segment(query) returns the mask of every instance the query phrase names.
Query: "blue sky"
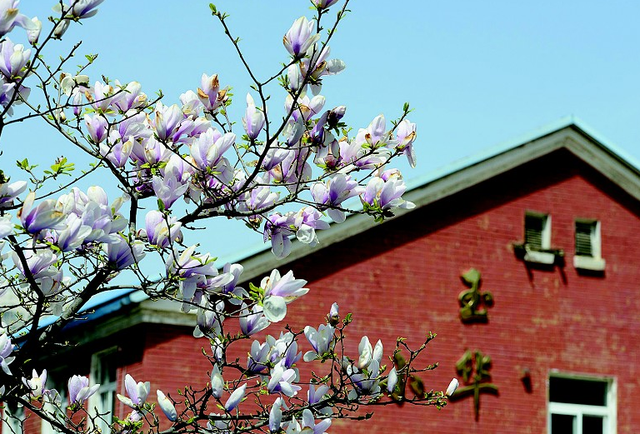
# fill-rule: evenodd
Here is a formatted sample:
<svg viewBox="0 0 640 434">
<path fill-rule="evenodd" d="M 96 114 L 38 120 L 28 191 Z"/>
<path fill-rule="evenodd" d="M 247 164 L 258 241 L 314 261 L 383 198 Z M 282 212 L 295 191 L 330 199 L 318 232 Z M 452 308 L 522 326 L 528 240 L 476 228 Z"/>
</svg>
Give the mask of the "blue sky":
<svg viewBox="0 0 640 434">
<path fill-rule="evenodd" d="M 355 128 L 366 127 L 372 118 L 383 112 L 390 120 L 398 115 L 406 100 L 415 108 L 409 119 L 418 124 L 417 169 L 402 166 L 409 180 L 464 157 L 523 134 L 568 115 L 576 115 L 611 142 L 640 161 L 640 28 L 637 24 L 640 3 L 632 0 L 537 1 L 533 2 L 454 0 L 447 1 L 415 0 L 398 1 L 354 0 L 337 36 L 331 44 L 333 57 L 344 59 L 348 68 L 340 75 L 325 80 L 326 107 L 348 106 L 346 121 Z M 80 53 L 100 53 L 91 80 L 103 75 L 122 81 L 138 80 L 149 95 L 162 88 L 167 104 L 175 103 L 182 92 L 198 87 L 201 73 L 218 73 L 223 86 L 232 86 L 238 103 L 235 113 L 241 113 L 249 80 L 217 21 L 211 17 L 207 1 L 170 2 L 105 0 L 98 15 L 71 29 L 49 52 L 56 56 L 78 38 L 84 40 Z M 259 77 L 265 77 L 288 58 L 280 40 L 295 18 L 311 12 L 305 0 L 217 0 L 216 5 L 231 15 L 229 23 Z M 31 159 L 70 154 L 67 147 L 48 130 L 31 123 L 7 130 L 2 139 L 1 167 L 9 167 L 27 148 Z M 44 2 L 23 0 L 19 7 L 26 15 L 43 18 L 51 12 Z M 260 240 L 255 236 L 219 246 L 212 253 L 225 256 Z M 272 105 L 275 111 L 282 106 L 283 94 L 273 87 Z"/>
</svg>

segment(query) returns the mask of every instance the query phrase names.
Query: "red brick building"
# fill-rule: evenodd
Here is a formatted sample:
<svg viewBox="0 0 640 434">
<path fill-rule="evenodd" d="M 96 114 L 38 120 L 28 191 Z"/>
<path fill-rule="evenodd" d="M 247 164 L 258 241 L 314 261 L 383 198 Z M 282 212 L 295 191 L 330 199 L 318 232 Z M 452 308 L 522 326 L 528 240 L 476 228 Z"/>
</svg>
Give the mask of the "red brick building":
<svg viewBox="0 0 640 434">
<path fill-rule="evenodd" d="M 276 264 L 269 252 L 260 252 L 244 260 L 246 279 L 254 281 L 275 266 L 309 280 L 310 293 L 289 307 L 292 326 L 319 325 L 335 300 L 343 313 L 353 312 L 355 321 L 348 329 L 353 355 L 362 334 L 382 340 L 388 353 L 398 336 L 406 337 L 409 345 L 418 346 L 431 330 L 439 335 L 427 347 L 423 363 L 440 363 L 436 370 L 421 376 L 427 388 L 443 390 L 454 376 L 462 382 L 456 400 L 440 411 L 430 408 L 393 405 L 377 409 L 373 419 L 365 422 L 336 421 L 329 432 L 384 433 L 635 433 L 640 425 L 640 375 L 637 363 L 640 358 L 640 258 L 640 169 L 571 119 L 525 139 L 461 163 L 423 181 L 404 196 L 418 206 L 380 225 L 363 216 L 354 216 L 320 235 L 320 244 L 315 250 L 296 245 L 290 257 Z M 120 392 L 126 372 L 167 392 L 195 383 L 205 385 L 210 364 L 197 352 L 208 343 L 190 338 L 192 320 L 169 307 L 142 300 L 134 292 L 98 306 L 97 319 L 76 327 L 84 346 L 81 354 L 69 361 L 69 368 L 88 369 L 113 389 L 103 388 L 107 400 L 109 390 Z"/>
</svg>

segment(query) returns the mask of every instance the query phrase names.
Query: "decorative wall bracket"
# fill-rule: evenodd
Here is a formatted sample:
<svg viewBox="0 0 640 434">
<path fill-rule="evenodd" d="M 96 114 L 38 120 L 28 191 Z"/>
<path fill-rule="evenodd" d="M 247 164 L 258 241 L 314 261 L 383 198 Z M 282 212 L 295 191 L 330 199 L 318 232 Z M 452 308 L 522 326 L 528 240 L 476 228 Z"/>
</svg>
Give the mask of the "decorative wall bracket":
<svg viewBox="0 0 640 434">
<path fill-rule="evenodd" d="M 474 403 L 475 420 L 479 421 L 480 400 L 480 396 L 487 393 L 495 395 L 499 394 L 498 387 L 490 382 L 491 377 L 489 370 L 491 367 L 491 358 L 482 354 L 479 350 L 475 350 L 473 353 L 468 349 L 456 364 L 456 371 L 462 378 L 466 386 L 459 387 L 450 398 L 451 401 L 456 401 L 473 395 Z"/>
<path fill-rule="evenodd" d="M 470 289 L 461 292 L 458 297 L 460 308 L 460 318 L 463 323 L 472 323 L 477 322 L 484 323 L 488 322 L 488 314 L 486 309 L 481 306 L 489 307 L 493 306 L 494 302 L 492 294 L 488 292 L 481 293 L 479 289 L 481 280 L 480 272 L 476 268 L 471 268 L 461 275 L 462 280 Z"/>
</svg>

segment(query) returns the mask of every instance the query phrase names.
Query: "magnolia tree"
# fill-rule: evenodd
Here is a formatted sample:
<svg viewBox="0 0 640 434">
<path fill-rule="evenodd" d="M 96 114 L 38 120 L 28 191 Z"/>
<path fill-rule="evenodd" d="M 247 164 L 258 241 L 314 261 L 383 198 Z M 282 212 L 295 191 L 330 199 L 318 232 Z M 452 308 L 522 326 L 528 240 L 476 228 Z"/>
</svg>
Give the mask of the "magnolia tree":
<svg viewBox="0 0 640 434">
<path fill-rule="evenodd" d="M 346 354 L 344 330 L 352 320 L 350 315 L 341 318 L 335 303 L 324 324 L 286 331 L 249 344 L 248 337 L 286 319 L 287 305 L 307 293 L 306 281 L 274 270 L 259 283 L 241 287 L 243 267 L 239 264 L 216 265 L 204 246 L 186 244 L 187 236 L 215 217 L 238 219 L 263 236 L 277 258 L 288 256 L 293 240 L 312 246 L 318 243 L 317 231 L 344 221 L 347 213 L 364 213 L 379 221 L 393 214 L 393 209 L 414 207 L 401 197 L 406 188 L 399 171 L 386 166 L 395 157 L 404 156 L 414 165 L 415 125 L 407 119 L 408 105 L 397 120 L 389 123 L 379 115 L 365 128 L 349 128 L 345 122 L 345 106 L 327 108 L 321 91 L 329 77 L 342 71 L 346 64 L 330 57 L 329 42 L 345 14 L 348 1 L 312 0 L 314 17 L 298 17 L 283 36 L 283 64 L 262 81 L 251 70 L 227 24 L 226 15 L 210 4 L 210 12 L 223 28 L 254 83 L 239 102 L 245 109 L 240 123 L 230 120 L 231 93 L 217 75 L 203 74 L 198 87 L 182 94 L 177 103 L 148 98 L 138 83 L 91 79 L 85 72 L 96 56 L 76 68 L 69 64 L 80 44 L 64 55 L 50 56 L 50 41 L 63 38 L 67 28 L 95 15 L 102 0 L 61 0 L 46 24 L 20 13 L 17 0 L 0 0 L 0 129 L 21 127 L 26 119 L 38 118 L 92 162 L 79 171 L 71 161 L 61 157 L 43 171 L 23 159 L 9 180 L 8 169 L 0 172 L 0 229 L 2 260 L 0 267 L 0 396 L 8 429 L 21 429 L 18 408 L 47 421 L 57 430 L 65 433 L 97 432 L 99 426 L 129 432 L 144 430 L 176 432 L 326 432 L 334 418 L 350 417 L 362 406 L 386 405 L 396 400 L 441 407 L 453 389 L 405 394 L 406 385 L 420 372 L 434 368 L 415 366 L 414 360 L 433 336 L 425 337 L 424 346 L 411 350 L 401 339 L 385 356 L 381 342 L 372 345 L 366 336 L 361 338 L 357 354 Z M 121 287 L 121 281 L 155 298 L 177 300 L 177 307 L 197 321 L 194 336 L 209 339 L 210 380 L 202 388 L 192 387 L 176 401 L 154 385 L 126 375 L 120 401 L 131 410 L 120 419 L 90 407 L 87 400 L 101 388 L 78 374 L 68 379 L 68 390 L 56 390 L 47 386 L 47 355 L 63 344 L 62 329 L 81 316 L 83 307 L 92 297 Z M 110 199 L 102 186 L 80 187 L 93 175 L 111 178 L 123 195 Z M 284 98 L 282 116 L 269 115 L 267 86 L 274 84 Z M 301 379 L 300 364 L 323 362 L 327 375 Z M 245 364 L 229 356 L 231 349 L 242 345 L 249 354 Z M 153 391 L 157 405 L 147 401 Z"/>
</svg>

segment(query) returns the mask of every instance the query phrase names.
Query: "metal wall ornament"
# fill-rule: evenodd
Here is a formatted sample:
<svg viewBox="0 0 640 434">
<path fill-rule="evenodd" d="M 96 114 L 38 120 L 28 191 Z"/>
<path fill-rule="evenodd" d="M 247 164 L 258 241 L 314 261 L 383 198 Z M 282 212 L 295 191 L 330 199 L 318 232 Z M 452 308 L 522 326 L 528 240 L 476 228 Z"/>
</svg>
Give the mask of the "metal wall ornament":
<svg viewBox="0 0 640 434">
<path fill-rule="evenodd" d="M 479 421 L 480 399 L 481 394 L 499 395 L 498 387 L 490 382 L 491 378 L 489 371 L 491 367 L 491 357 L 482 354 L 478 349 L 473 352 L 467 349 L 462 357 L 456 362 L 456 368 L 458 375 L 462 376 L 462 381 L 466 386 L 459 387 L 450 397 L 450 401 L 456 401 L 473 395 L 474 402 L 475 420 Z"/>
<path fill-rule="evenodd" d="M 462 280 L 470 289 L 463 291 L 459 294 L 458 299 L 460 306 L 460 318 L 463 323 L 484 323 L 488 322 L 488 314 L 486 308 L 493 306 L 494 302 L 493 295 L 488 291 L 481 293 L 479 288 L 481 280 L 481 274 L 477 269 L 472 268 L 460 275 Z"/>
</svg>

